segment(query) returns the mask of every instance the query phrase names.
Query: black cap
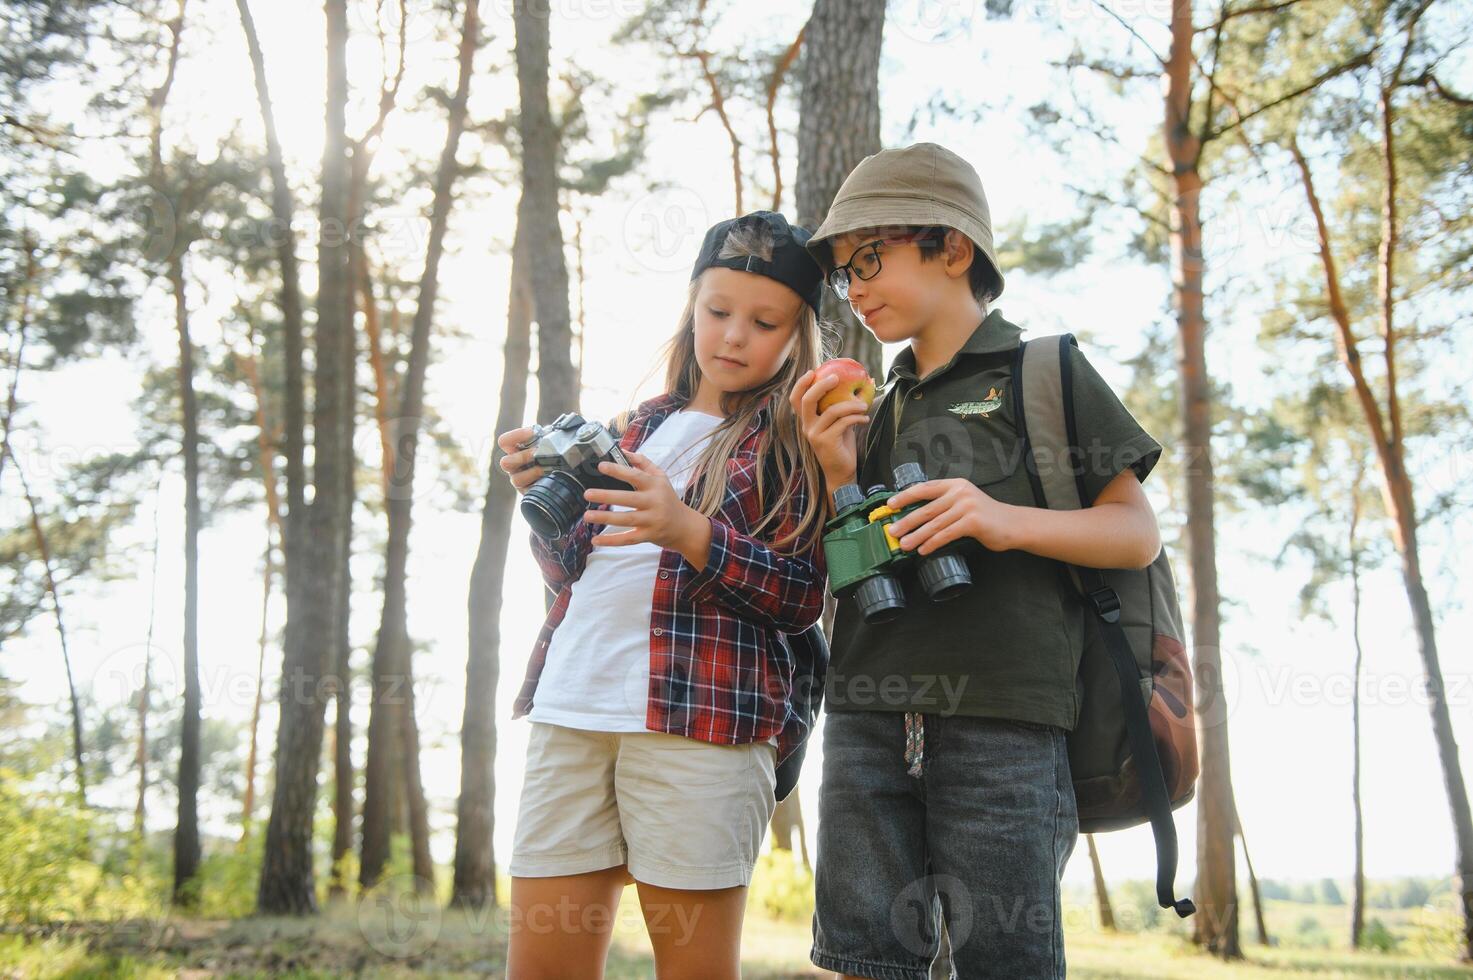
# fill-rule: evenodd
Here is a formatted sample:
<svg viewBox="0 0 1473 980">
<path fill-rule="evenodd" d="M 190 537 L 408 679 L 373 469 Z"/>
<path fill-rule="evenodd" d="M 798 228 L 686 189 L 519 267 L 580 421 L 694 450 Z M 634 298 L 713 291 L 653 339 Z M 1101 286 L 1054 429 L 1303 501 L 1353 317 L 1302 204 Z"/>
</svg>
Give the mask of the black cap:
<svg viewBox="0 0 1473 980">
<path fill-rule="evenodd" d="M 769 211 L 755 211 L 746 215 L 716 223 L 706 234 L 691 274 L 692 281 L 711 267 L 727 268 L 764 275 L 791 288 L 817 313 L 820 309 L 823 281 L 822 270 L 805 248 L 811 234 L 805 227 L 789 224 L 783 215 Z M 752 224 L 764 225 L 770 233 L 772 242 L 771 261 L 755 256 L 719 258 L 719 254 L 728 235 L 734 228 Z"/>
</svg>

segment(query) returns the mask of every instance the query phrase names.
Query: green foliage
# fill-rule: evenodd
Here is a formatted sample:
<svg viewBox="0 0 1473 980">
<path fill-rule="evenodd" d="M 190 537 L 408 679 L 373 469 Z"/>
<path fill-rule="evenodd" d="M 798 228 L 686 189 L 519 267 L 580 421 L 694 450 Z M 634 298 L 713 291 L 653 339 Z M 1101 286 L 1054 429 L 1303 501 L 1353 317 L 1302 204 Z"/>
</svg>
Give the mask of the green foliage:
<svg viewBox="0 0 1473 980">
<path fill-rule="evenodd" d="M 6 968 L 5 976 L 23 977 L 29 980 L 171 980 L 179 975 L 178 970 L 166 962 L 151 962 L 146 959 L 126 954 L 92 953 L 86 943 L 58 938 L 31 940 L 21 935 L 0 936 L 0 965 Z"/>
<path fill-rule="evenodd" d="M 1048 276 L 1069 271 L 1082 263 L 1089 257 L 1092 247 L 1097 205 L 1087 204 L 1076 217 L 1062 221 L 1031 224 L 1025 216 L 999 230 L 997 238 L 1001 245 L 998 251 L 999 266 L 1006 270 L 1018 269 L 1040 275 Z"/>
<path fill-rule="evenodd" d="M 773 919 L 792 922 L 808 922 L 812 917 L 814 898 L 814 881 L 812 871 L 804 867 L 792 852 L 770 851 L 759 856 L 754 872 L 748 900 L 750 905 Z"/>
<path fill-rule="evenodd" d="M 1362 947 L 1384 953 L 1394 952 L 1400 944 L 1397 938 L 1380 919 L 1372 917 L 1367 924 L 1361 936 Z"/>
<path fill-rule="evenodd" d="M 1331 944 L 1330 937 L 1325 931 L 1318 917 L 1311 915 L 1304 915 L 1299 918 L 1295 931 L 1295 943 L 1300 946 L 1311 948 L 1328 948 Z"/>
<path fill-rule="evenodd" d="M 14 770 L 0 770 L 0 839 L 6 843 L 0 850 L 0 921 L 33 923 L 75 912 L 74 899 L 92 883 L 88 858 L 90 823 L 88 816 L 75 805 L 74 797 L 23 784 Z"/>
<path fill-rule="evenodd" d="M 1136 932 L 1154 929 L 1159 925 L 1161 912 L 1153 883 L 1141 880 L 1129 880 L 1116 885 L 1112 883 L 1112 907 L 1115 913 L 1117 928 L 1127 932 Z"/>
<path fill-rule="evenodd" d="M 1336 882 L 1332 879 L 1326 878 L 1320 883 L 1320 901 L 1327 905 L 1340 906 L 1347 904 Z"/>
<path fill-rule="evenodd" d="M 56 474 L 50 494 L 36 502 L 58 589 L 64 598 L 84 581 L 104 581 L 122 574 L 114 534 L 133 520 L 136 508 L 136 493 L 140 492 L 141 458 L 135 453 L 114 453 L 90 458 L 68 467 Z M 17 492 L 0 513 L 0 642 L 22 633 L 37 616 L 50 611 L 45 592 L 44 567 L 26 499 Z M 31 453 L 22 450 L 19 458 L 31 463 Z M 54 463 L 64 467 L 65 459 L 58 453 Z"/>
<path fill-rule="evenodd" d="M 264 844 L 264 825 L 260 825 L 244 844 L 227 850 L 219 850 L 204 855 L 198 880 L 201 884 L 197 914 L 202 918 L 240 918 L 254 913 Z"/>
</svg>

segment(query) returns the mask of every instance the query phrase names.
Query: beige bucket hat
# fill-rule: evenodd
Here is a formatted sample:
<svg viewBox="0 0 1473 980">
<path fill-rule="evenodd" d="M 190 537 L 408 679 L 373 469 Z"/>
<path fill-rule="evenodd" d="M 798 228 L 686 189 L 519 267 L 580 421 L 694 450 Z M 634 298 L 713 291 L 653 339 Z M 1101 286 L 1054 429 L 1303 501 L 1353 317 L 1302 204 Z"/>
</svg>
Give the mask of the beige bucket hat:
<svg viewBox="0 0 1473 980">
<path fill-rule="evenodd" d="M 920 143 L 902 148 L 882 150 L 863 159 L 843 182 L 824 220 L 805 246 L 825 269 L 833 267 L 830 239 L 854 231 L 937 225 L 956 229 L 969 238 L 986 258 L 995 273 L 1000 294 L 1003 280 L 995 252 L 990 211 L 980 177 L 972 166 L 956 154 L 934 143 Z"/>
</svg>

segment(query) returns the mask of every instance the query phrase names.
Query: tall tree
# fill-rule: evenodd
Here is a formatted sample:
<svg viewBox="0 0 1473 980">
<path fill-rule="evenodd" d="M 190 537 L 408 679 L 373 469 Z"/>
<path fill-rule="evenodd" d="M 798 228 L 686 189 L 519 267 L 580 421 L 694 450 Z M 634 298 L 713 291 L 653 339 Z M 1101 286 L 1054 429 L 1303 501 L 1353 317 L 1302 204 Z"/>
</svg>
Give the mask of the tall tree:
<svg viewBox="0 0 1473 980">
<path fill-rule="evenodd" d="M 1391 517 L 1393 542 L 1400 558 L 1403 583 L 1410 604 L 1423 667 L 1434 736 L 1452 816 L 1466 958 L 1473 961 L 1473 817 L 1450 716 L 1436 637 L 1435 619 L 1423 576 L 1418 538 L 1420 519 L 1416 508 L 1414 488 L 1407 465 L 1394 366 L 1397 348 L 1388 262 L 1397 252 L 1394 242 L 1383 252 L 1382 297 L 1384 313 L 1381 328 L 1387 406 L 1383 409 L 1367 379 L 1323 207 L 1316 188 L 1311 164 L 1295 143 L 1292 150 L 1317 227 L 1330 316 L 1336 331 L 1336 348 L 1350 377 L 1375 449 L 1384 504 Z M 1394 234 L 1395 215 L 1387 221 L 1387 236 Z"/>
<path fill-rule="evenodd" d="M 303 311 L 294 228 L 295 205 L 285 166 L 264 57 L 248 0 L 235 0 L 248 50 L 258 107 L 266 137 L 268 170 L 271 176 L 271 211 L 276 228 L 275 241 L 280 280 L 278 305 L 280 309 L 284 380 L 283 433 L 286 485 L 285 509 L 278 498 L 274 473 L 275 446 L 268 446 L 258 372 L 253 369 L 251 376 L 257 397 L 263 476 L 267 481 L 268 533 L 262 619 L 261 656 L 265 655 L 266 615 L 270 600 L 272 572 L 271 530 L 274 524 L 283 557 L 283 573 L 290 596 L 293 572 L 297 565 L 293 560 L 305 514 L 305 390 L 303 372 Z M 243 832 L 248 835 L 254 807 L 255 765 L 261 694 L 259 684 L 252 713 Z M 293 517 L 297 517 L 295 534 L 291 531 Z"/>
<path fill-rule="evenodd" d="M 1201 211 L 1203 141 L 1192 120 L 1195 25 L 1191 0 L 1171 5 L 1171 49 L 1165 61 L 1164 136 L 1171 184 L 1170 237 L 1174 301 L 1178 330 L 1178 376 L 1183 447 L 1187 457 L 1186 478 L 1187 533 L 1190 574 L 1194 677 L 1213 713 L 1203 717 L 1199 742 L 1202 759 L 1197 798 L 1198 828 L 1195 942 L 1226 959 L 1240 958 L 1234 840 L 1236 807 L 1232 795 L 1226 711 L 1221 710 L 1222 688 L 1220 600 L 1217 572 L 1212 447 L 1213 398 L 1206 357 L 1207 327 L 1204 304 L 1204 268 Z"/>
<path fill-rule="evenodd" d="M 276 227 L 272 239 L 276 245 L 281 278 L 279 303 L 282 320 L 283 351 L 285 364 L 284 435 L 287 494 L 286 519 L 289 525 L 292 516 L 302 516 L 305 509 L 305 403 L 303 372 L 303 305 L 301 297 L 294 227 L 295 205 L 286 173 L 283 152 L 277 129 L 264 59 L 248 0 L 237 0 L 237 6 L 248 48 L 257 100 L 266 136 L 268 169 L 271 175 L 271 210 Z M 283 542 L 287 580 L 291 579 L 294 542 L 289 534 Z"/>
<path fill-rule="evenodd" d="M 1208 365 L 1207 268 L 1202 199 L 1210 177 L 1228 170 L 1223 149 L 1229 138 L 1247 140 L 1246 123 L 1299 98 L 1364 63 L 1363 56 L 1339 63 L 1312 77 L 1263 77 L 1261 57 L 1253 51 L 1265 35 L 1293 16 L 1295 4 L 1223 5 L 1215 21 L 1200 26 L 1191 0 L 1171 6 L 1167 54 L 1160 54 L 1134 24 L 1104 0 L 1092 0 L 1103 21 L 1124 28 L 1133 51 L 1130 59 L 1099 58 L 1076 51 L 1065 64 L 1070 70 L 1087 69 L 1107 78 L 1116 89 L 1138 83 L 1160 83 L 1165 98 L 1160 148 L 1138 158 L 1133 169 L 1147 181 L 1146 198 L 1160 197 L 1160 211 L 1134 200 L 1121 201 L 1097 189 L 1080 190 L 1087 200 L 1121 206 L 1140 214 L 1149 224 L 1141 239 L 1146 252 L 1169 260 L 1173 285 L 1171 306 L 1176 320 L 1178 406 L 1181 441 L 1193 641 L 1193 667 L 1197 680 L 1201 776 L 1198 783 L 1197 882 L 1193 897 L 1199 911 L 1193 920 L 1194 942 L 1227 960 L 1241 957 L 1235 870 L 1236 806 L 1233 799 L 1222 661 L 1221 599 L 1217 575 L 1213 427 L 1225 407 L 1218 404 Z M 1036 106 L 1032 114 L 1043 128 L 1060 129 L 1059 122 L 1071 123 L 1095 147 L 1116 145 L 1114 132 L 1085 107 L 1071 120 L 1047 106 Z"/>
<path fill-rule="evenodd" d="M 1256 930 L 1259 944 L 1266 947 L 1272 944 L 1267 930 L 1261 890 L 1243 829 L 1240 814 L 1235 814 L 1237 840 L 1241 843 L 1248 877 L 1250 892 L 1253 898 Z"/>
<path fill-rule="evenodd" d="M 577 410 L 579 399 L 571 353 L 572 344 L 568 273 L 559 213 L 559 132 L 552 115 L 548 91 L 550 48 L 549 6 L 532 0 L 514 0 L 515 62 L 520 93 L 519 132 L 521 147 L 522 201 L 519 207 L 518 233 L 523 237 L 533 296 L 537 335 L 538 423 L 548 423 L 564 412 Z"/>
<path fill-rule="evenodd" d="M 879 64 L 883 38 L 886 0 L 815 0 L 810 17 L 792 48 L 802 50 L 796 55 L 799 90 L 798 153 L 795 194 L 798 223 L 810 229 L 818 228 L 845 178 L 863 158 L 880 150 Z M 822 316 L 829 322 L 839 324 L 840 352 L 861 362 L 873 378 L 884 376 L 880 344 L 863 326 L 847 305 L 825 288 L 822 299 Z M 804 831 L 799 796 L 793 792 L 774 814 L 774 832 L 783 837 Z M 822 619 L 824 632 L 830 631 L 837 606 L 832 596 L 827 598 Z M 790 54 L 785 52 L 781 67 Z"/>
<path fill-rule="evenodd" d="M 497 742 L 495 720 L 499 662 L 500 627 L 506 560 L 516 492 L 499 468 L 499 455 L 493 453 L 481 518 L 481 532 L 468 595 L 469 647 L 462 728 L 460 793 L 459 797 L 451 906 L 478 908 L 498 905 L 493 844 L 495 788 L 494 765 Z M 533 300 L 520 229 L 520 205 L 517 234 L 513 242 L 502 384 L 495 431 L 500 434 L 522 426 L 525 415 Z"/>
<path fill-rule="evenodd" d="M 879 66 L 886 6 L 885 0 L 815 0 L 810 20 L 804 30 L 802 52 L 798 59 L 800 98 L 796 191 L 798 222 L 813 230 L 823 220 L 842 182 L 863 158 L 880 150 Z M 848 307 L 825 289 L 823 312 L 825 319 L 841 323 L 842 353 L 863 363 L 873 377 L 883 376 L 880 343 L 860 324 Z"/>
<path fill-rule="evenodd" d="M 481 530 L 468 591 L 468 650 L 465 699 L 461 732 L 461 772 L 451 906 L 475 908 L 498 905 L 493 837 L 495 804 L 496 692 L 499 679 L 500 622 L 507 555 L 516 494 L 499 466 L 500 454 L 492 453 L 481 514 Z M 573 211 L 578 198 L 605 193 L 612 181 L 631 172 L 644 156 L 648 109 L 662 100 L 642 96 L 630 111 L 616 114 L 613 155 L 584 158 L 575 152 L 595 143 L 600 151 L 605 144 L 591 133 L 590 119 L 607 120 L 610 116 L 598 113 L 592 95 L 603 94 L 592 77 L 574 70 L 563 78 L 569 87 L 557 119 L 559 183 Z M 522 426 L 525 421 L 534 302 L 524 229 L 531 224 L 525 187 L 518 203 L 516 230 L 513 235 L 503 371 L 495 430 L 499 434 Z M 573 390 L 581 391 L 583 325 L 581 243 L 575 232 L 575 249 L 579 259 L 579 306 L 578 357 L 574 365 Z M 507 136 L 515 137 L 515 127 L 507 126 Z"/>
<path fill-rule="evenodd" d="M 1092 871 L 1097 907 L 1101 929 L 1107 932 L 1117 931 L 1108 889 L 1102 869 L 1100 858 L 1093 834 L 1085 834 Z"/>
<path fill-rule="evenodd" d="M 1354 853 L 1351 937 L 1351 949 L 1361 948 L 1365 924 L 1366 891 L 1362 776 L 1361 690 L 1364 657 L 1361 636 L 1362 599 L 1361 576 L 1363 558 L 1359 535 L 1362 514 L 1361 491 L 1364 474 L 1363 468 L 1358 467 L 1352 491 L 1352 507 L 1348 530 L 1347 548 L 1349 553 L 1352 594 L 1352 634 L 1354 649 L 1352 700 L 1352 804 L 1354 815 L 1353 846 Z"/>
<path fill-rule="evenodd" d="M 343 472 L 351 463 L 351 446 L 346 438 L 352 362 L 351 299 L 352 281 L 348 246 L 342 235 L 319 235 L 315 381 L 313 416 L 313 500 L 306 508 L 297 554 L 288 553 L 288 567 L 297 562 L 299 574 L 287 572 L 288 599 L 276 757 L 276 778 L 257 899 L 258 909 L 265 914 L 307 914 L 317 911 L 311 844 L 327 693 L 319 682 L 332 663 L 341 623 L 337 608 L 348 517 Z M 345 114 L 348 97 L 346 0 L 325 0 L 327 83 L 320 220 L 323 230 L 347 228 L 349 176 Z"/>
<path fill-rule="evenodd" d="M 198 664 L 199 536 L 201 522 L 198 413 L 195 391 L 194 348 L 190 333 L 184 262 L 190 242 L 189 236 L 174 235 L 174 246 L 165 258 L 166 275 L 171 287 L 178 347 L 177 380 L 183 433 L 181 442 L 185 482 L 185 592 L 183 638 L 184 712 L 182 724 L 178 778 L 179 792 L 177 822 L 174 837 L 174 876 L 172 896 L 175 905 L 194 905 L 197 895 L 195 882 L 201 858 L 197 803 L 200 774 L 201 695 Z M 175 193 L 163 156 L 163 116 L 177 73 L 187 0 L 180 0 L 175 15 L 167 24 L 168 38 L 164 79 L 150 98 L 150 186 L 160 200 L 167 201 L 176 215 L 183 211 L 183 195 Z"/>
<path fill-rule="evenodd" d="M 137 730 L 137 747 L 134 760 L 137 771 L 137 787 L 134 817 L 134 843 L 136 860 L 141 865 L 146 837 L 146 798 L 148 786 L 148 723 L 153 693 L 152 680 L 153 644 L 156 616 L 159 540 L 158 522 L 159 496 L 156 487 L 154 498 L 150 571 L 148 628 L 145 640 L 143 674 L 139 689 L 136 694 Z"/>
<path fill-rule="evenodd" d="M 418 780 L 418 741 L 413 719 L 411 656 L 407 620 L 407 566 L 417 450 L 441 259 L 459 167 L 455 156 L 465 127 L 470 84 L 478 38 L 477 0 L 466 0 L 462 16 L 457 87 L 450 103 L 446 137 L 436 175 L 426 255 L 412 328 L 410 353 L 403 384 L 388 505 L 390 535 L 387 549 L 382 618 L 373 657 L 375 691 L 369 720 L 369 759 L 366 774 L 361 882 L 366 888 L 376 883 L 388 854 L 387 796 L 381 789 L 396 721 L 411 776 L 411 820 L 422 828 L 416 833 L 415 868 L 418 879 L 432 886 L 425 826 L 427 819 Z M 398 718 L 391 709 L 394 698 L 406 699 Z"/>
<path fill-rule="evenodd" d="M 284 538 L 284 525 L 276 467 L 278 434 L 268 419 L 267 396 L 260 371 L 255 324 L 251 319 L 246 350 L 238 359 L 252 391 L 257 438 L 257 448 L 267 514 L 260 629 L 258 640 L 257 678 L 250 719 L 242 811 L 241 843 L 248 840 L 252 830 L 255 802 L 259 723 L 263 705 L 265 660 L 270 638 L 269 623 L 270 606 L 277 572 L 276 557 L 277 546 Z"/>
<path fill-rule="evenodd" d="M 1453 829 L 1464 958 L 1473 960 L 1473 816 L 1451 719 L 1432 602 L 1424 572 L 1422 546 L 1424 524 L 1448 503 L 1419 504 L 1413 464 L 1419 444 L 1439 452 L 1438 442 L 1467 427 L 1467 410 L 1461 399 L 1446 406 L 1429 376 L 1433 367 L 1446 362 L 1441 345 L 1458 335 L 1451 325 L 1466 317 L 1473 237 L 1469 190 L 1473 97 L 1455 90 L 1443 75 L 1446 65 L 1466 56 L 1470 27 L 1467 9 L 1456 4 L 1367 2 L 1355 4 L 1353 20 L 1321 18 L 1324 27 L 1294 46 L 1292 38 L 1276 38 L 1280 47 L 1313 64 L 1344 59 L 1343 49 L 1359 50 L 1358 71 L 1341 89 L 1269 118 L 1259 138 L 1287 152 L 1314 230 L 1316 287 L 1298 312 L 1303 328 L 1339 364 L 1363 438 L 1369 442 L 1391 544 L 1398 558 L 1421 663 L 1429 713 Z M 1367 357 L 1362 334 L 1373 332 L 1379 342 Z M 1321 194 L 1327 168 L 1334 195 Z M 1308 328 L 1328 321 L 1330 337 Z"/>
<path fill-rule="evenodd" d="M 381 57 L 381 81 L 377 117 L 365 133 L 352 142 L 349 199 L 349 240 L 354 296 L 359 298 L 378 392 L 383 395 L 376 298 L 373 292 L 365 243 L 356 230 L 364 227 L 367 208 L 369 169 L 383 130 L 397 104 L 406 69 L 408 11 L 404 0 L 399 0 L 396 64 L 391 67 L 381 5 L 375 11 Z M 352 682 L 349 602 L 351 591 L 351 525 L 342 558 L 344 578 L 340 586 L 340 638 L 334 670 L 335 679 L 333 836 L 329 897 L 341 897 L 346 894 L 345 859 L 352 849 L 354 833 L 354 771 L 352 753 Z M 386 405 L 381 397 L 376 408 L 381 442 L 385 449 L 383 475 L 385 488 L 393 465 L 392 449 L 385 435 Z M 356 496 L 355 473 L 345 469 L 345 491 L 350 501 Z M 356 440 L 356 404 L 349 404 L 349 442 Z M 427 840 L 415 853 L 427 852 Z"/>
<path fill-rule="evenodd" d="M 87 806 L 87 786 L 82 711 L 75 684 L 61 600 L 48 538 L 37 502 L 23 469 L 16 463 L 15 470 L 25 499 L 36 546 L 36 553 L 43 568 L 46 590 L 50 597 L 67 684 L 70 709 L 73 759 L 77 786 L 77 799 L 83 808 Z"/>
</svg>

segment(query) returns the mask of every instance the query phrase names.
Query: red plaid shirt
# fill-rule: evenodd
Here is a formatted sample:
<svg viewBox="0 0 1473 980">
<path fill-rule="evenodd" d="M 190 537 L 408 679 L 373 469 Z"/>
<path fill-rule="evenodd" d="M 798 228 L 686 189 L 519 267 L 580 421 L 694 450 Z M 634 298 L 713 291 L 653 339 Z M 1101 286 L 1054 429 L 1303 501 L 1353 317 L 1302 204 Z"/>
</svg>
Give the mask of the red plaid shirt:
<svg viewBox="0 0 1473 980">
<path fill-rule="evenodd" d="M 765 405 L 743 436 L 727 466 L 728 489 L 718 516 L 711 519 L 711 544 L 706 568 L 698 571 L 678 551 L 663 549 L 651 599 L 650 670 L 646 728 L 719 744 L 751 743 L 777 735 L 780 761 L 806 736 L 808 723 L 793 707 L 794 661 L 779 633 L 798 633 L 814 625 L 822 614 L 826 576 L 819 528 L 788 555 L 749 535 L 759 519 L 756 488 L 762 461 L 757 458 L 759 435 L 772 416 Z M 532 533 L 532 548 L 548 586 L 558 592 L 534 647 L 523 685 L 514 704 L 513 718 L 530 711 L 551 638 L 567 613 L 574 584 L 583 572 L 597 526 L 581 520 L 567 536 L 549 542 Z M 619 439 L 623 449 L 634 452 L 668 415 L 682 407 L 674 396 L 664 395 L 639 405 Z M 800 476 L 789 508 L 773 540 L 790 532 L 810 495 Z M 695 481 L 687 490 L 687 503 L 696 490 Z"/>
</svg>

